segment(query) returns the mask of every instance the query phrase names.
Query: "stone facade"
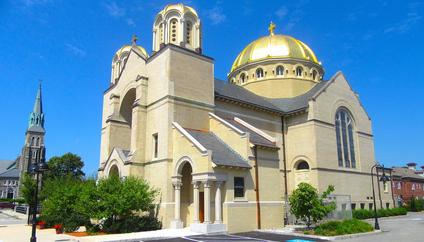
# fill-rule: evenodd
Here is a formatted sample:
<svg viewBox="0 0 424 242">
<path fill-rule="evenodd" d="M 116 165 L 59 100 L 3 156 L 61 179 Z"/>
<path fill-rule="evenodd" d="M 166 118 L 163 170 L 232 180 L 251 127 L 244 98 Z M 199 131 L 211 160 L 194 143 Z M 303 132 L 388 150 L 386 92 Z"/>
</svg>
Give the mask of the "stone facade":
<svg viewBox="0 0 424 242">
<path fill-rule="evenodd" d="M 121 48 L 114 57 L 113 68 L 123 55 L 120 72 L 113 71 L 111 86 L 104 92 L 99 173 L 99 178 L 111 175 L 142 177 L 161 192 L 157 199 L 159 217 L 165 228 L 190 226 L 192 230 L 209 233 L 226 231 L 233 232 L 247 231 L 259 228 L 268 229 L 281 227 L 288 216 L 287 201 L 289 195 L 300 182 L 308 182 L 322 191 L 329 185 L 335 185 L 337 195 L 349 195 L 353 204 L 369 203 L 372 196 L 370 169 L 375 162 L 371 120 L 343 74 L 339 72 L 327 81 L 322 79 L 323 69 L 309 48 L 301 45 L 310 55 L 295 55 L 256 60 L 232 68 L 228 82 L 215 80 L 213 59 L 202 54 L 201 50 L 200 27 L 189 44 L 186 39 L 180 38 L 178 45 L 169 40 L 170 36 L 158 37 L 161 28 L 172 20 L 166 16 L 175 16 L 176 33 L 184 33 L 183 28 L 187 12 L 192 23 L 201 23 L 193 9 L 180 4 L 166 6 L 156 18 L 153 29 L 154 33 L 153 53 L 150 57 L 134 40 L 130 47 Z M 302 66 L 318 70 L 314 79 L 309 72 L 298 77 L 288 76 L 264 79 L 260 88 L 249 88 L 236 80 L 241 72 L 256 73 L 258 62 L 269 67 L 268 74 L 273 73 L 271 69 L 284 64 L 291 71 L 290 63 L 296 62 Z M 265 82 L 274 83 L 281 89 L 285 85 L 286 90 L 269 95 L 261 91 L 274 87 Z M 393 206 L 390 187 L 389 193 L 382 193 L 382 199 Z M 340 110 L 344 110 L 342 122 L 337 119 Z"/>
</svg>

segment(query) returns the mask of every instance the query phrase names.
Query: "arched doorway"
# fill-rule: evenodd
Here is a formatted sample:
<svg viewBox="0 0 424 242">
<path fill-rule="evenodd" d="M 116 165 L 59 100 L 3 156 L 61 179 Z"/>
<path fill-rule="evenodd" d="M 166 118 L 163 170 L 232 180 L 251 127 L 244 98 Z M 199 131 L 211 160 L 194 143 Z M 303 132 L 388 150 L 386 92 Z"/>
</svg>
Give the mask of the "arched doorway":
<svg viewBox="0 0 424 242">
<path fill-rule="evenodd" d="M 119 170 L 117 166 L 118 165 L 112 165 L 112 166 L 109 171 L 109 175 L 108 175 L 109 177 L 114 176 L 120 177 L 119 176 Z"/>
<path fill-rule="evenodd" d="M 299 160 L 296 164 L 294 168 L 295 178 L 295 187 L 297 187 L 300 183 L 304 182 L 306 183 L 310 183 L 310 168 L 309 163 L 303 160 Z"/>
<path fill-rule="evenodd" d="M 181 173 L 181 179 L 182 183 L 181 192 L 181 219 L 185 227 L 192 223 L 193 205 L 193 196 L 192 175 L 192 168 L 189 162 L 184 162 L 186 163 L 182 166 Z"/>
<path fill-rule="evenodd" d="M 14 193 L 13 189 L 11 189 L 9 188 L 7 192 L 7 198 L 9 199 L 13 199 L 14 197 Z"/>
<path fill-rule="evenodd" d="M 129 127 L 131 127 L 132 123 L 132 111 L 133 105 L 135 101 L 136 97 L 136 92 L 134 88 L 132 89 L 131 89 L 127 92 L 122 100 L 119 113 L 122 118 L 129 124 Z"/>
</svg>

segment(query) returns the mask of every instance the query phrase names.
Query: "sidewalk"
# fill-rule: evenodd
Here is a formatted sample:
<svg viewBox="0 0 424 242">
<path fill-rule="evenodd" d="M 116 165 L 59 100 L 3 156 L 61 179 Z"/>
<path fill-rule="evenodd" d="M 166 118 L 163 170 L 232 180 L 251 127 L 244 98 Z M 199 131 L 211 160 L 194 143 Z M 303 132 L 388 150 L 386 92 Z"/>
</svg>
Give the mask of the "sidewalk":
<svg viewBox="0 0 424 242">
<path fill-rule="evenodd" d="M 31 236 L 31 231 L 32 227 L 30 225 L 22 224 L 15 224 L 13 225 L 8 225 L 0 226 L 0 242 L 20 242 L 29 241 Z M 46 229 L 42 230 L 37 230 L 37 241 L 42 242 L 54 242 L 59 240 L 61 241 L 78 242 L 79 240 L 72 236 L 62 234 L 58 235 L 56 234 L 54 229 Z"/>
</svg>

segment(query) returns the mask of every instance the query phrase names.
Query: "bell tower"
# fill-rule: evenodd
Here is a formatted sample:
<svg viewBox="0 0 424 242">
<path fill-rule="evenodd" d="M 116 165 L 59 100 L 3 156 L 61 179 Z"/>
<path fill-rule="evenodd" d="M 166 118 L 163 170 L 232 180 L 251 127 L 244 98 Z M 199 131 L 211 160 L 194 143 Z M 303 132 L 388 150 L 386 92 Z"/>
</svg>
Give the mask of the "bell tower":
<svg viewBox="0 0 424 242">
<path fill-rule="evenodd" d="M 181 4 L 170 4 L 158 13 L 153 24 L 153 52 L 157 52 L 167 44 L 173 44 L 201 53 L 202 46 L 201 45 L 201 27 L 200 20 L 196 11 L 191 7 Z"/>
<path fill-rule="evenodd" d="M 40 82 L 32 112 L 30 114 L 28 127 L 25 134 L 25 143 L 22 149 L 21 154 L 20 160 L 18 166 L 22 178 L 22 174 L 28 172 L 32 164 L 34 164 L 38 161 L 45 159 L 45 151 L 44 138 L 45 134 L 44 123 L 44 116 L 42 104 L 42 97 L 41 82 Z"/>
</svg>

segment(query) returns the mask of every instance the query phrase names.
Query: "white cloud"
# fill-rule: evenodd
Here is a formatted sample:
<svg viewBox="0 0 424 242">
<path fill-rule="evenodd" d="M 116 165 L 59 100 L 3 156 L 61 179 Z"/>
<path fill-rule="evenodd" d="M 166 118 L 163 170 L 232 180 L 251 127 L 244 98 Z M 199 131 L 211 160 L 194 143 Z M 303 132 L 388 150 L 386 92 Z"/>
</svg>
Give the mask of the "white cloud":
<svg viewBox="0 0 424 242">
<path fill-rule="evenodd" d="M 211 21 L 213 25 L 216 25 L 225 21 L 226 20 L 226 16 L 222 11 L 222 9 L 218 7 L 214 7 L 214 8 L 208 11 L 208 17 Z"/>
<path fill-rule="evenodd" d="M 133 19 L 131 18 L 127 18 L 126 21 L 127 25 L 133 27 L 137 26 L 136 25 Z"/>
<path fill-rule="evenodd" d="M 119 6 L 118 5 L 116 2 L 112 1 L 110 2 L 104 4 L 106 5 L 104 5 L 107 11 L 111 16 L 116 17 L 120 17 L 125 16 L 126 12 L 124 8 Z"/>
<path fill-rule="evenodd" d="M 288 12 L 288 10 L 286 6 L 283 6 L 279 8 L 275 13 L 276 16 L 280 19 L 285 18 L 283 17 L 287 16 Z"/>
<path fill-rule="evenodd" d="M 65 46 L 67 50 L 67 51 L 76 56 L 83 57 L 85 57 L 86 53 L 86 51 L 72 44 L 68 43 L 66 43 Z"/>
<path fill-rule="evenodd" d="M 408 11 L 404 19 L 388 27 L 384 30 L 384 33 L 388 34 L 389 33 L 393 33 L 402 34 L 407 32 L 416 24 L 422 19 L 422 14 L 421 16 L 422 11 L 421 6 L 423 6 L 424 2 L 413 2 L 409 4 L 408 5 Z"/>
</svg>

